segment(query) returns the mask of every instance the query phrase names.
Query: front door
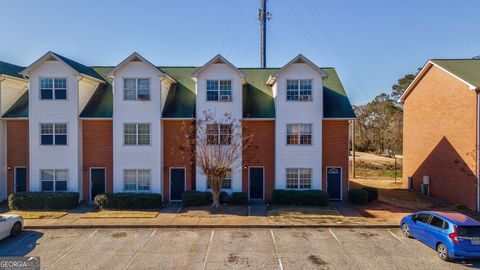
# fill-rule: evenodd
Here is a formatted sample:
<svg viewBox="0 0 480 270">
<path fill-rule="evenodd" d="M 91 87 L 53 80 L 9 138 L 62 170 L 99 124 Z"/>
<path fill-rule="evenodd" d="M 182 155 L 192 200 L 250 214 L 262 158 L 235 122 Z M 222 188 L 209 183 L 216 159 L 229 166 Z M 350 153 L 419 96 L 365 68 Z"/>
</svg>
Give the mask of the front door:
<svg viewBox="0 0 480 270">
<path fill-rule="evenodd" d="M 342 168 L 340 167 L 327 167 L 327 191 L 331 200 L 341 200 L 341 195 L 342 175 Z"/>
<path fill-rule="evenodd" d="M 250 167 L 249 170 L 249 199 L 256 200 L 256 199 L 263 200 L 264 198 L 264 169 L 260 167 Z"/>
<path fill-rule="evenodd" d="M 26 168 L 24 167 L 16 167 L 15 170 L 15 192 L 25 192 L 26 190 Z"/>
<path fill-rule="evenodd" d="M 185 169 L 183 168 L 171 168 L 170 173 L 170 200 L 173 201 L 180 201 L 182 198 L 182 194 L 185 190 Z"/>
<path fill-rule="evenodd" d="M 105 169 L 103 168 L 93 168 L 90 170 L 91 192 L 91 199 L 92 201 L 95 197 L 97 195 L 105 193 Z"/>
</svg>

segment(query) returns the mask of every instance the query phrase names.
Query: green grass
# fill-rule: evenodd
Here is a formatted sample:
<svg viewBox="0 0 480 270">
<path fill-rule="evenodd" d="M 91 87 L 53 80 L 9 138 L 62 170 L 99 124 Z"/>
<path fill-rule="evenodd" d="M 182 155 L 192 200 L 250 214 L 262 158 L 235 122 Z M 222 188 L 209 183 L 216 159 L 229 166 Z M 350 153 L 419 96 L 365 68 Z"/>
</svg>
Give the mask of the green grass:
<svg viewBox="0 0 480 270">
<path fill-rule="evenodd" d="M 395 166 L 393 162 L 391 163 L 370 162 L 362 160 L 356 160 L 356 173 L 357 177 L 382 177 L 395 178 Z M 402 178 L 402 163 L 397 163 L 396 172 L 396 178 Z"/>
</svg>

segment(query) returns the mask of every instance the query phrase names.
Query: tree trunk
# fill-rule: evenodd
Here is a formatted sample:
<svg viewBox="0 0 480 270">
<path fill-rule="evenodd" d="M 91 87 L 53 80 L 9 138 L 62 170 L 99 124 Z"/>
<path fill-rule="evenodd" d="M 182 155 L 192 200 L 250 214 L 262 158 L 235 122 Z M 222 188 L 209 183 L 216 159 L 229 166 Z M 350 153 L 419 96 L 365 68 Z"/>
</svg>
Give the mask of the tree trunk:
<svg viewBox="0 0 480 270">
<path fill-rule="evenodd" d="M 220 203 L 220 190 L 216 191 L 215 192 L 212 188 L 212 200 L 213 198 L 212 208 L 219 208 L 221 206 Z"/>
</svg>

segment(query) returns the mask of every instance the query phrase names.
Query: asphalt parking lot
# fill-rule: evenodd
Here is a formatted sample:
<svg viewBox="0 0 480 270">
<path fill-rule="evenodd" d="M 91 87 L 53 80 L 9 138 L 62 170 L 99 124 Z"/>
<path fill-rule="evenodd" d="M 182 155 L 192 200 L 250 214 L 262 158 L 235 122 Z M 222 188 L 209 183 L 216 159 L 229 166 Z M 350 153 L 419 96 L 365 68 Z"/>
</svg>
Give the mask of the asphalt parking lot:
<svg viewBox="0 0 480 270">
<path fill-rule="evenodd" d="M 467 261 L 452 263 L 441 262 L 434 251 L 415 240 L 403 238 L 397 229 L 329 229 L 324 229 L 101 229 L 24 231 L 20 236 L 0 241 L 0 256 L 40 256 L 42 269 L 243 269 L 247 268 L 254 269 L 456 269 L 480 267 L 480 261 Z"/>
</svg>

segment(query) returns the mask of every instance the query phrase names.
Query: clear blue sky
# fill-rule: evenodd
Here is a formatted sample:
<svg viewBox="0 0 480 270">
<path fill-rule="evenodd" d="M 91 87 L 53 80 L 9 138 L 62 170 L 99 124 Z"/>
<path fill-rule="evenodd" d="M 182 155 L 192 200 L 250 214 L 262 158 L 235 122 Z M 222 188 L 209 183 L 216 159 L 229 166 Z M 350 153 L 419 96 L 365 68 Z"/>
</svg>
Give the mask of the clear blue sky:
<svg viewBox="0 0 480 270">
<path fill-rule="evenodd" d="M 217 53 L 221 53 L 234 64 L 240 67 L 259 67 L 259 28 L 256 16 L 259 0 L 167 0 L 147 1 L 89 0 L 75 1 L 1 0 L 1 11 L 2 30 L 0 36 L 0 60 L 20 65 L 28 65 L 50 49 L 87 65 L 115 65 L 135 50 L 157 65 L 202 65 Z M 406 0 L 396 1 L 374 0 L 268 0 L 269 8 L 274 15 L 268 26 L 267 64 L 271 67 L 280 67 L 301 52 L 319 66 L 336 66 L 353 104 L 365 103 L 382 91 L 390 92 L 391 85 L 406 73 L 414 72 L 430 58 L 468 58 L 480 54 L 480 24 L 479 20 L 480 0 Z"/>
</svg>

